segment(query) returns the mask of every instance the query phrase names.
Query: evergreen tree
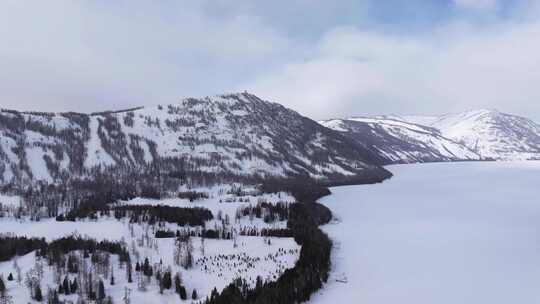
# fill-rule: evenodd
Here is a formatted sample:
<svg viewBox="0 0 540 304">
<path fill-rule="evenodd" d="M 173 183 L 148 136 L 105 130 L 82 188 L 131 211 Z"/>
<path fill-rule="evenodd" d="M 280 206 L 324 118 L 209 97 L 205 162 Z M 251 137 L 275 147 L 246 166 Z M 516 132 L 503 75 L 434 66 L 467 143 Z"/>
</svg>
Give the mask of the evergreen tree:
<svg viewBox="0 0 540 304">
<path fill-rule="evenodd" d="M 178 294 L 180 294 L 180 290 L 182 286 L 181 285 L 182 283 L 181 278 L 179 273 L 176 273 L 175 278 L 174 276 L 175 292 Z"/>
<path fill-rule="evenodd" d="M 198 295 L 196 289 L 194 289 L 192 293 L 192 300 L 196 300 L 198 299 Z"/>
<path fill-rule="evenodd" d="M 2 277 L 0 277 L 0 296 L 4 296 L 6 292 L 6 287 Z"/>
<path fill-rule="evenodd" d="M 39 302 L 43 301 L 43 298 L 42 291 L 39 285 L 37 285 L 35 286 L 34 295 L 34 300 L 35 300 Z"/>
<path fill-rule="evenodd" d="M 179 294 L 181 299 L 183 300 L 187 300 L 187 292 L 184 286 L 180 286 L 180 292 Z"/>
<path fill-rule="evenodd" d="M 153 275 L 153 271 L 152 266 L 150 266 L 148 258 L 145 258 L 145 260 L 142 268 L 143 274 L 149 277 L 151 277 Z"/>
<path fill-rule="evenodd" d="M 111 286 L 115 285 L 114 270 L 113 266 L 111 266 L 111 270 L 110 283 Z"/>
<path fill-rule="evenodd" d="M 162 284 L 164 289 L 171 289 L 172 285 L 171 273 L 172 272 L 168 271 L 166 272 L 165 272 L 162 278 Z"/>
<path fill-rule="evenodd" d="M 131 261 L 128 261 L 127 268 L 126 267 L 127 275 L 128 283 L 132 283 L 133 282 L 132 275 L 132 266 Z"/>
<path fill-rule="evenodd" d="M 59 295 L 58 297 L 58 292 L 55 290 L 50 289 L 48 292 L 47 297 L 47 303 L 50 304 L 60 304 Z"/>
<path fill-rule="evenodd" d="M 9 273 L 7 280 L 9 281 L 13 281 L 14 279 L 12 273 Z"/>
<path fill-rule="evenodd" d="M 105 291 L 104 285 L 102 280 L 100 280 L 98 286 L 98 290 L 97 299 L 98 301 L 102 301 L 106 298 Z"/>
<path fill-rule="evenodd" d="M 62 286 L 63 292 L 67 295 L 69 295 L 71 292 L 69 284 L 69 281 L 67 275 L 64 279 L 61 288 Z"/>
<path fill-rule="evenodd" d="M 78 289 L 78 285 L 77 278 L 74 278 L 74 279 L 70 285 L 70 290 L 72 294 L 76 293 Z"/>
<path fill-rule="evenodd" d="M 95 292 L 93 290 L 93 285 L 92 274 L 90 273 L 88 277 L 89 277 L 88 279 L 87 296 L 90 300 L 95 300 L 96 298 Z"/>
</svg>

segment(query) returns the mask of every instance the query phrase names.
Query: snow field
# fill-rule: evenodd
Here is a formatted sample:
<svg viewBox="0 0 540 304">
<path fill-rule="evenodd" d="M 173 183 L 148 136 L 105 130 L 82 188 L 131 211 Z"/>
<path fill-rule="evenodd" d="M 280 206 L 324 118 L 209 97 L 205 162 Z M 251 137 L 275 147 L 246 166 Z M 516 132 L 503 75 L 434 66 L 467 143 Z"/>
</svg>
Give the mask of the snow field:
<svg viewBox="0 0 540 304">
<path fill-rule="evenodd" d="M 264 280 L 275 280 L 287 269 L 293 267 L 299 257 L 300 247 L 292 238 L 270 238 L 243 236 L 237 236 L 236 241 L 228 240 L 202 239 L 198 237 L 190 238 L 193 249 L 194 265 L 192 269 L 186 270 L 174 264 L 175 238 L 158 239 L 154 238 L 156 230 L 166 230 L 201 229 L 201 227 L 183 227 L 173 223 L 163 223 L 153 226 L 143 223 L 132 224 L 125 218 L 118 220 L 113 217 L 101 217 L 97 220 L 85 220 L 74 222 L 58 222 L 53 219 L 46 219 L 36 222 L 5 217 L 0 219 L 0 232 L 10 235 L 45 238 L 48 242 L 69 235 L 78 235 L 98 240 L 123 241 L 129 249 L 134 268 L 136 261 L 142 262 L 148 257 L 152 265 L 162 265 L 164 271 L 170 265 L 173 273 L 180 272 L 189 297 L 195 288 L 201 300 L 206 297 L 215 286 L 219 292 L 236 278 L 242 278 L 254 286 L 257 276 L 261 276 Z M 259 202 L 275 203 L 282 202 L 294 203 L 294 198 L 285 193 L 265 194 L 259 195 L 254 192 L 254 188 L 244 187 L 245 195 L 238 197 L 226 193 L 229 187 L 222 187 L 191 189 L 189 190 L 209 192 L 209 198 L 190 202 L 186 199 L 172 199 L 156 200 L 137 198 L 120 204 L 147 205 L 166 205 L 178 207 L 205 207 L 213 212 L 215 219 L 206 223 L 207 228 L 221 227 L 222 222 L 217 219 L 217 214 L 221 212 L 223 219 L 227 214 L 230 219 L 230 228 L 239 231 L 241 227 L 274 228 L 286 228 L 286 221 L 266 223 L 261 219 L 244 217 L 235 221 L 236 210 L 240 207 L 254 206 Z M 108 279 L 103 278 L 107 295 L 113 296 L 115 303 L 119 303 L 124 295 L 126 286 L 130 289 L 132 303 L 156 303 L 156 298 L 161 303 L 177 303 L 181 300 L 173 290 L 166 290 L 164 294 L 160 294 L 155 278 L 144 292 L 137 289 L 136 271 L 133 272 L 134 283 L 128 284 L 125 269 L 120 268 L 117 256 L 112 255 L 111 260 L 114 269 L 116 284 L 111 286 Z M 32 302 L 24 282 L 20 285 L 15 281 L 7 283 L 9 293 L 16 303 L 27 303 Z M 42 283 L 44 295 L 49 287 L 57 286 L 54 282 L 53 269 L 44 261 L 44 277 Z M 23 274 L 35 265 L 35 252 L 16 259 Z M 13 260 L 0 263 L 0 273 L 6 279 L 11 271 L 15 277 Z M 76 301 L 77 295 L 62 296 L 61 299 Z M 9 201 L 7 197 L 1 197 L 0 202 Z"/>
</svg>

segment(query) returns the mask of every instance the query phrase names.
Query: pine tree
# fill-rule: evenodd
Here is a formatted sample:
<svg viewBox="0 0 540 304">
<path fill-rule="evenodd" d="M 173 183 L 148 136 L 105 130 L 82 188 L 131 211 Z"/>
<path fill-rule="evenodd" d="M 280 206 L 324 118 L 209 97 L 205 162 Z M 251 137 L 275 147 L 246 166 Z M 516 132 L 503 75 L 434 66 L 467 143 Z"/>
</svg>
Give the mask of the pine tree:
<svg viewBox="0 0 540 304">
<path fill-rule="evenodd" d="M 13 281 L 14 279 L 13 275 L 11 274 L 13 273 L 9 273 L 7 280 L 9 281 Z"/>
<path fill-rule="evenodd" d="M 194 289 L 192 293 L 192 300 L 196 300 L 198 299 L 198 295 L 196 289 Z"/>
<path fill-rule="evenodd" d="M 90 272 L 88 280 L 87 294 L 87 297 L 91 300 L 95 300 L 96 296 L 94 291 L 93 290 L 93 284 L 92 275 Z"/>
<path fill-rule="evenodd" d="M 127 268 L 127 275 L 128 283 L 132 283 L 133 282 L 132 275 L 132 266 L 131 261 L 128 261 Z"/>
<path fill-rule="evenodd" d="M 41 302 L 43 299 L 42 291 L 39 285 L 37 285 L 35 286 L 34 295 L 34 299 L 39 302 Z"/>
<path fill-rule="evenodd" d="M 111 270 L 110 283 L 111 286 L 115 285 L 114 270 L 113 266 L 111 266 Z"/>
<path fill-rule="evenodd" d="M 179 273 L 176 273 L 175 278 L 174 276 L 175 292 L 178 294 L 180 294 L 180 290 L 182 286 L 181 285 L 182 283 L 181 278 Z"/>
<path fill-rule="evenodd" d="M 68 277 L 66 276 L 63 281 L 62 286 L 63 292 L 67 295 L 69 295 L 71 292 L 70 288 L 69 283 Z"/>
<path fill-rule="evenodd" d="M 47 296 L 47 304 L 60 304 L 59 295 L 58 297 L 58 292 L 55 290 L 49 289 Z"/>
<path fill-rule="evenodd" d="M 145 260 L 142 268 L 143 274 L 149 277 L 151 277 L 153 275 L 153 271 L 151 266 L 150 266 L 148 258 L 145 258 Z"/>
<path fill-rule="evenodd" d="M 78 289 L 78 285 L 77 278 L 74 278 L 74 279 L 70 285 L 70 290 L 72 294 L 76 293 Z"/>
<path fill-rule="evenodd" d="M 104 285 L 102 280 L 100 280 L 98 285 L 98 289 L 97 300 L 99 301 L 103 301 L 103 298 L 104 300 L 106 296 L 105 294 L 105 290 Z"/>
<path fill-rule="evenodd" d="M 164 289 L 171 289 L 172 285 L 171 273 L 172 272 L 168 271 L 166 272 L 165 272 L 162 278 L 162 284 Z"/>
<path fill-rule="evenodd" d="M 6 292 L 6 287 L 2 277 L 0 275 L 0 296 L 4 296 L 4 295 Z"/>
<path fill-rule="evenodd" d="M 181 299 L 183 300 L 187 300 L 187 292 L 184 286 L 180 286 L 180 294 L 179 294 Z"/>
</svg>

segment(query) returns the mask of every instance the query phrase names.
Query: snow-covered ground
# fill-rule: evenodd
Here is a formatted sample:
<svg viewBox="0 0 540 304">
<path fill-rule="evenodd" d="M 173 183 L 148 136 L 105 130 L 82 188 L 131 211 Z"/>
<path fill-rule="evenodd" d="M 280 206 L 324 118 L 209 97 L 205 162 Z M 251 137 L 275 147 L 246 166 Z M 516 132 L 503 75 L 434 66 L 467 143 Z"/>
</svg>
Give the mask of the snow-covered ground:
<svg viewBox="0 0 540 304">
<path fill-rule="evenodd" d="M 54 219 L 41 219 L 40 221 L 20 220 L 7 216 L 0 219 L 0 233 L 21 236 L 44 238 L 49 241 L 74 234 L 100 240 L 123 241 L 129 249 L 134 262 L 142 262 L 147 256 L 152 264 L 162 261 L 164 268 L 171 266 L 173 273 L 180 272 L 189 294 L 195 289 L 201 299 L 209 295 L 214 286 L 220 291 L 237 278 L 242 278 L 254 286 L 258 275 L 265 281 L 277 279 L 283 271 L 294 266 L 300 253 L 300 246 L 291 238 L 237 236 L 236 242 L 231 240 L 202 239 L 198 237 L 192 237 L 191 242 L 195 264 L 193 268 L 187 270 L 174 263 L 175 238 L 155 239 L 155 230 L 181 230 L 189 227 L 181 227 L 174 223 L 160 223 L 160 228 L 143 223 L 130 224 L 128 217 L 118 220 L 113 217 L 102 216 L 97 220 L 86 219 L 75 222 L 59 222 Z M 186 199 L 175 198 L 160 200 L 137 198 L 119 204 L 146 205 L 164 205 L 180 207 L 205 207 L 213 212 L 215 219 L 205 223 L 207 228 L 221 227 L 222 222 L 216 218 L 218 214 L 231 219 L 226 229 L 239 231 L 243 228 L 286 228 L 286 221 L 278 221 L 266 224 L 263 219 L 246 216 L 236 220 L 235 215 L 238 208 L 252 206 L 265 202 L 274 204 L 294 202 L 294 198 L 286 193 L 260 194 L 252 186 L 242 186 L 243 195 L 239 196 L 228 194 L 231 186 L 217 186 L 212 188 L 184 189 L 207 193 L 209 197 L 191 202 Z M 114 286 L 105 283 L 106 294 L 112 296 L 116 303 L 120 302 L 124 294 L 124 287 L 131 289 L 132 303 L 180 303 L 179 296 L 172 290 L 165 291 L 162 296 L 155 282 L 151 283 L 145 292 L 138 290 L 136 282 L 128 284 L 124 269 L 119 268 L 119 263 L 112 262 L 117 281 Z M 24 284 L 6 281 L 8 274 L 16 272 L 12 261 L 0 262 L 0 273 L 8 287 L 8 294 L 13 297 L 14 303 L 31 303 L 30 295 Z M 35 265 L 35 252 L 18 258 L 18 264 L 21 268 L 23 275 Z M 55 286 L 52 267 L 45 266 L 42 288 Z M 0 196 L 0 203 L 9 206 L 19 202 L 19 197 Z M 75 295 L 60 298 L 76 301 Z M 201 229 L 201 227 L 191 227 L 191 229 Z M 118 258 L 113 255 L 113 262 Z M 146 235 L 150 240 L 144 241 Z"/>
<path fill-rule="evenodd" d="M 334 239 L 333 270 L 329 282 L 320 293 L 313 297 L 312 303 L 354 303 L 377 304 L 412 303 L 419 304 L 540 303 L 538 284 L 540 277 L 540 162 L 467 162 L 455 163 L 390 166 L 395 178 L 378 185 L 337 187 L 332 189 L 333 194 L 322 200 L 334 213 L 338 220 L 322 228 Z"/>
<path fill-rule="evenodd" d="M 0 205 L 4 207 L 19 207 L 21 202 L 21 198 L 18 196 L 8 195 L 0 193 Z"/>
<path fill-rule="evenodd" d="M 233 220 L 235 216 L 237 209 L 241 207 L 255 206 L 259 203 L 266 203 L 273 204 L 282 203 L 291 204 L 295 202 L 295 198 L 287 192 L 267 193 L 259 193 L 254 186 L 234 184 L 234 187 L 241 188 L 245 195 L 238 196 L 234 194 L 226 193 L 231 190 L 232 185 L 221 185 L 210 187 L 202 187 L 198 188 L 182 189 L 184 191 L 193 191 L 207 194 L 209 198 L 199 199 L 191 202 L 187 199 L 173 198 L 159 200 L 143 198 L 135 198 L 131 200 L 119 202 L 120 204 L 131 205 L 150 205 L 155 206 L 159 205 L 177 207 L 199 207 L 209 209 L 216 217 L 220 210 L 223 216 L 228 215 Z"/>
<path fill-rule="evenodd" d="M 214 287 L 220 290 L 237 278 L 245 278 L 250 284 L 254 284 L 257 276 L 261 276 L 265 280 L 275 280 L 285 269 L 293 267 L 299 257 L 300 247 L 292 238 L 270 238 L 270 244 L 265 243 L 265 238 L 260 237 L 238 236 L 236 248 L 232 240 L 220 240 L 206 239 L 203 244 L 200 237 L 192 237 L 193 255 L 196 262 L 203 257 L 202 247 L 204 246 L 204 257 L 210 259 L 205 268 L 203 264 L 195 263 L 194 268 L 186 270 L 174 265 L 173 256 L 175 246 L 174 238 L 164 239 L 155 239 L 156 244 L 152 246 L 141 246 L 137 243 L 148 228 L 149 236 L 153 235 L 153 228 L 148 225 L 133 225 L 133 238 L 130 229 L 130 225 L 126 219 L 118 221 L 113 218 L 103 218 L 96 221 L 56 222 L 53 218 L 36 222 L 7 219 L 0 220 L 0 230 L 3 234 L 8 232 L 18 236 L 41 237 L 51 240 L 74 234 L 91 237 L 99 240 L 106 239 L 116 241 L 124 240 L 131 249 L 135 248 L 137 253 L 133 258 L 142 262 L 147 256 L 152 264 L 162 260 L 164 266 L 171 265 L 174 272 L 178 271 L 182 273 L 183 279 L 188 290 L 196 289 L 200 297 L 206 297 Z M 114 287 L 106 284 L 106 293 L 114 298 L 115 302 L 119 302 L 124 292 L 124 286 L 132 290 L 132 303 L 150 303 L 159 298 L 160 303 L 179 303 L 178 295 L 171 291 L 167 291 L 164 295 L 160 295 L 155 284 L 149 286 L 146 292 L 138 291 L 136 283 L 127 284 L 124 270 L 116 267 L 119 263 L 112 263 L 115 267 L 117 283 Z M 7 290 L 17 303 L 26 303 L 31 301 L 28 291 L 25 286 L 10 282 Z M 34 266 L 34 252 L 18 259 L 18 263 L 21 267 L 23 274 Z M 14 274 L 13 261 L 0 263 L 0 275 L 6 278 L 10 272 Z M 45 266 L 45 275 L 43 286 L 52 285 L 53 276 L 51 268 Z M 167 228 L 176 229 L 175 224 L 168 224 Z M 236 258 L 228 260 L 221 258 L 226 256 Z M 247 262 L 239 262 L 238 257 Z M 216 259 L 214 266 L 211 259 Z"/>
</svg>

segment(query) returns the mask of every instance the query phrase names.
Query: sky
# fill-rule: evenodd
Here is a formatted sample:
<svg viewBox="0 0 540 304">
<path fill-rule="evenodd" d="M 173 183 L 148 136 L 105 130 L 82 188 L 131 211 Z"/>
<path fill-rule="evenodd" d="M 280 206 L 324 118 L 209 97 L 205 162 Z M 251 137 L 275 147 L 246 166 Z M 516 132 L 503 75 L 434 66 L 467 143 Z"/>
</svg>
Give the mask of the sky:
<svg viewBox="0 0 540 304">
<path fill-rule="evenodd" d="M 0 107 L 21 110 L 90 112 L 175 103 L 184 98 L 248 91 L 268 100 L 280 103 L 314 119 L 383 114 L 436 114 L 483 108 L 495 109 L 540 120 L 540 0 L 335 0 L 291 0 L 261 1 L 239 0 L 89 1 L 31 1 L 5 0 L 0 2 Z"/>
</svg>

